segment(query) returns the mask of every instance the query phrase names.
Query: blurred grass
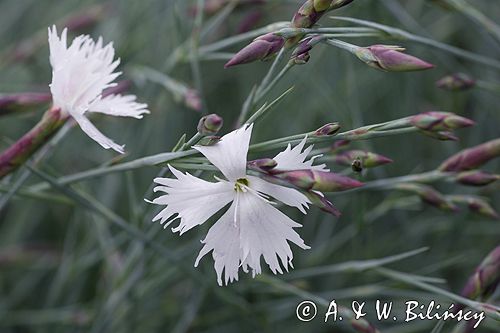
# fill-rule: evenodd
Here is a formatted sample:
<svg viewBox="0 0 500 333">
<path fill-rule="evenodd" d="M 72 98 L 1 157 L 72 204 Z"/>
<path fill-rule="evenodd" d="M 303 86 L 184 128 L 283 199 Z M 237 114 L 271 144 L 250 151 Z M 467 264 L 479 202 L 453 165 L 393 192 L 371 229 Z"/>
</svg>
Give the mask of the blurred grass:
<svg viewBox="0 0 500 333">
<path fill-rule="evenodd" d="M 273 285 L 267 276 L 253 280 L 244 274 L 238 283 L 220 289 L 216 284 L 212 259 L 206 258 L 198 270 L 191 267 L 209 223 L 181 237 L 150 222 L 154 212 L 142 199 L 158 169 L 146 168 L 123 174 L 115 174 L 74 185 L 72 191 L 84 193 L 167 251 L 168 257 L 112 223 L 111 217 L 54 188 L 51 194 L 67 196 L 72 205 L 16 196 L 0 214 L 0 332 L 274 332 L 349 332 L 349 327 L 325 325 L 319 320 L 301 324 L 295 317 L 295 307 L 303 298 Z M 445 157 L 461 149 L 499 136 L 499 96 L 479 89 L 457 94 L 436 90 L 433 82 L 450 71 L 467 73 L 487 81 L 500 81 L 499 72 L 416 44 L 404 43 L 410 53 L 437 64 L 437 69 L 420 73 L 397 74 L 374 72 L 345 52 L 322 45 L 314 49 L 309 64 L 293 68 L 269 95 L 269 102 L 294 84 L 295 88 L 255 129 L 254 142 L 305 132 L 332 121 L 339 121 L 344 129 L 385 121 L 432 109 L 451 111 L 477 120 L 477 127 L 460 131 L 460 143 L 440 142 L 415 134 L 357 143 L 360 148 L 373 150 L 396 160 L 392 165 L 368 172 L 366 179 L 389 177 L 434 169 Z M 498 223 L 465 212 L 449 214 L 431 208 L 391 210 L 373 217 L 377 208 L 400 193 L 357 193 L 332 197 L 344 214 L 339 221 L 313 208 L 305 218 L 288 208 L 286 212 L 304 225 L 300 233 L 312 249 L 308 251 L 294 250 L 296 271 L 356 260 L 380 258 L 427 246 L 428 252 L 389 265 L 393 270 L 441 278 L 447 282 L 439 287 L 458 293 L 476 265 L 500 240 Z M 194 18 L 186 14 L 196 1 L 167 0 L 107 1 L 110 8 L 103 20 L 86 32 L 113 42 L 122 61 L 123 78 L 133 79 L 132 70 L 142 65 L 163 71 L 172 52 L 191 37 Z M 336 13 L 395 26 L 497 59 L 500 48 L 489 34 L 457 12 L 448 11 L 427 1 L 357 1 Z M 188 109 L 159 84 L 136 81 L 132 91 L 151 106 L 152 114 L 142 120 L 96 118 L 96 125 L 116 141 L 127 144 L 128 160 L 170 150 L 182 134 L 194 135 L 200 114 Z M 424 301 L 439 298 L 444 303 L 452 301 L 370 271 L 348 271 L 283 281 L 325 299 L 337 298 L 347 306 L 352 298 L 402 300 L 415 298 Z M 225 120 L 225 132 L 229 131 L 253 85 L 262 79 L 270 64 L 260 62 L 224 71 L 222 61 L 202 61 L 200 68 L 206 111 L 219 113 Z M 67 16 L 101 2 L 97 1 L 8 0 L 0 2 L 0 41 L 3 51 Z M 104 150 L 75 128 L 58 144 L 49 160 L 39 166 L 43 173 L 55 177 L 96 167 L 116 157 L 113 152 Z M 46 42 L 30 61 L 0 67 L 0 93 L 48 89 L 51 73 Z M 0 122 L 0 150 L 34 124 L 44 110 L 35 113 L 3 117 Z M 300 2 L 271 0 L 265 6 L 264 16 L 255 28 L 290 18 Z M 244 12 L 236 8 L 222 25 L 201 41 L 201 46 L 234 34 Z M 190 62 L 179 63 L 167 74 L 192 87 L 197 85 Z M 433 322 L 392 325 L 392 332 L 430 332 Z M 500 17 L 500 7 L 487 0 L 478 0 L 473 3 L 496 22 Z M 443 184 L 438 187 L 445 192 L 470 193 L 471 189 Z M 477 332 L 496 332 L 497 323 L 490 321 Z M 38 174 L 31 174 L 26 184 L 41 182 Z M 326 17 L 320 22 L 325 27 L 336 23 Z M 500 202 L 498 191 L 491 193 L 493 203 Z M 493 162 L 487 168 L 498 172 L 499 162 Z M 387 324 L 375 322 L 382 332 Z M 370 40 L 359 40 L 359 44 L 374 43 Z"/>
</svg>

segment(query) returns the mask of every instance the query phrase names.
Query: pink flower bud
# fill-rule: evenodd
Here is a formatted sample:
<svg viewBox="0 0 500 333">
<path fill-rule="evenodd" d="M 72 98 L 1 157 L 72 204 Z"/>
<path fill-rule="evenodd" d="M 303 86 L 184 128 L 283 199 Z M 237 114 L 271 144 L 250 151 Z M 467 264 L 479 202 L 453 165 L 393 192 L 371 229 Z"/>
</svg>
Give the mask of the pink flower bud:
<svg viewBox="0 0 500 333">
<path fill-rule="evenodd" d="M 434 131 L 420 130 L 420 133 L 422 133 L 425 135 L 438 140 L 445 141 L 459 141 L 459 138 L 451 132 L 449 131 Z"/>
<path fill-rule="evenodd" d="M 202 104 L 201 99 L 197 90 L 193 89 L 187 89 L 187 90 L 184 96 L 184 104 L 189 108 L 196 111 L 201 111 L 202 109 Z"/>
<path fill-rule="evenodd" d="M 308 191 L 313 190 L 324 192 L 336 192 L 343 191 L 363 186 L 364 184 L 354 179 L 335 173 L 307 169 L 305 170 L 283 171 L 273 172 L 272 175 L 277 178 L 287 182 L 294 186 Z"/>
<path fill-rule="evenodd" d="M 484 186 L 492 183 L 500 179 L 500 175 L 493 174 L 478 170 L 469 171 L 460 173 L 455 177 L 456 181 L 460 183 L 465 185 L 476 186 Z"/>
<path fill-rule="evenodd" d="M 335 135 L 339 131 L 341 127 L 340 127 L 339 123 L 335 122 L 333 123 L 329 123 L 323 126 L 315 131 L 314 136 L 330 136 Z"/>
<path fill-rule="evenodd" d="M 252 42 L 248 45 L 242 49 L 227 62 L 224 67 L 226 68 L 231 67 L 237 65 L 248 63 L 258 60 L 265 60 L 276 54 L 283 46 L 285 42 L 285 39 L 272 33 L 269 33 L 258 37 Z"/>
<path fill-rule="evenodd" d="M 371 168 L 387 164 L 393 162 L 393 160 L 381 155 L 370 152 L 359 150 L 349 150 L 336 155 L 333 157 L 333 161 L 338 164 L 346 166 L 351 166 L 354 160 L 360 159 L 361 164 L 361 168 Z"/>
<path fill-rule="evenodd" d="M 468 170 L 474 169 L 481 166 L 490 160 L 499 156 L 500 156 L 500 138 L 498 138 L 471 148 L 466 149 L 450 157 L 439 166 L 439 170 L 444 171 L 451 171 L 449 172 Z"/>
<path fill-rule="evenodd" d="M 8 114 L 19 110 L 20 111 L 36 106 L 43 105 L 49 103 L 52 99 L 51 93 L 18 93 L 20 94 L 4 95 L 0 95 L 0 115 Z"/>
<path fill-rule="evenodd" d="M 384 45 L 374 45 L 367 47 L 361 47 L 355 51 L 355 55 L 362 61 L 374 68 L 385 71 L 394 72 L 399 72 L 416 71 L 429 69 L 435 66 L 413 56 L 401 52 L 399 51 L 404 51 L 404 48 L 398 46 Z"/>
<path fill-rule="evenodd" d="M 468 207 L 471 211 L 495 220 L 499 219 L 499 215 L 489 203 L 479 198 L 470 197 L 468 201 Z"/>
<path fill-rule="evenodd" d="M 446 76 L 442 78 L 436 82 L 436 86 L 444 90 L 453 91 L 460 91 L 467 90 L 474 87 L 476 84 L 476 80 L 473 79 L 465 74 L 461 73 L 457 73 Z"/>
<path fill-rule="evenodd" d="M 486 298 L 494 292 L 500 280 L 500 246 L 497 246 L 494 250 L 490 252 L 486 258 L 481 263 L 476 269 L 474 273 L 467 282 L 461 293 L 462 296 L 471 299 Z"/>
<path fill-rule="evenodd" d="M 277 166 L 277 162 L 275 160 L 268 158 L 265 158 L 261 159 L 255 160 L 247 162 L 247 165 L 249 168 L 254 170 L 267 172 L 273 169 Z"/>
<path fill-rule="evenodd" d="M 341 213 L 329 200 L 327 200 L 325 196 L 319 192 L 310 191 L 304 193 L 309 200 L 310 200 L 313 205 L 330 214 L 335 216 L 336 217 L 340 217 Z"/>
<path fill-rule="evenodd" d="M 439 192 L 433 188 L 429 186 L 415 183 L 404 183 L 402 184 L 398 184 L 393 187 L 396 189 L 406 191 L 414 193 L 418 195 L 422 201 L 435 207 L 442 210 L 449 211 L 457 211 L 459 208 Z"/>
<path fill-rule="evenodd" d="M 447 112 L 431 111 L 418 114 L 412 117 L 410 121 L 412 125 L 419 128 L 423 130 L 432 131 L 447 131 L 472 126 L 476 123 L 474 121 L 464 117 L 459 116 L 453 113 Z"/>
<path fill-rule="evenodd" d="M 213 135 L 217 133 L 222 127 L 223 123 L 223 119 L 219 116 L 216 114 L 211 114 L 201 118 L 199 122 L 197 127 L 198 133 L 202 134 L 203 135 Z"/>
</svg>

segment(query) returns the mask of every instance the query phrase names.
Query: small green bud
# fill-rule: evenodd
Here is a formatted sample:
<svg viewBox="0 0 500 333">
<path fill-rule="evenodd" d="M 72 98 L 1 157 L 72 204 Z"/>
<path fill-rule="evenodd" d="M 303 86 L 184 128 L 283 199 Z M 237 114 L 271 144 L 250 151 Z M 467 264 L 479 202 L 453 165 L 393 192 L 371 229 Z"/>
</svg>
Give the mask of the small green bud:
<svg viewBox="0 0 500 333">
<path fill-rule="evenodd" d="M 211 114 L 201 118 L 199 122 L 197 127 L 198 133 L 202 134 L 203 135 L 213 135 L 217 133 L 221 128 L 223 124 L 223 119 L 219 116 L 216 114 Z"/>
<path fill-rule="evenodd" d="M 335 123 L 329 123 L 323 126 L 315 131 L 314 136 L 331 136 L 337 134 L 341 127 L 340 126 L 338 122 L 333 122 Z"/>
</svg>

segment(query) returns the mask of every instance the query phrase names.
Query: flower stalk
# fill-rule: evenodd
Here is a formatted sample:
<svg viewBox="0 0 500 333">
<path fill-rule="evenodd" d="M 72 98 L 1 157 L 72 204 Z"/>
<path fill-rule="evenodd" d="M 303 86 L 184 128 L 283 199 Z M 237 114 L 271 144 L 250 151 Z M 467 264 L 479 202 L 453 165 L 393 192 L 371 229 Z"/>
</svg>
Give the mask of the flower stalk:
<svg viewBox="0 0 500 333">
<path fill-rule="evenodd" d="M 0 179 L 16 169 L 20 166 L 39 148 L 53 135 L 58 131 L 68 118 L 68 116 L 62 113 L 61 109 L 53 107 L 46 111 L 39 123 L 6 150 L 0 154 Z"/>
</svg>

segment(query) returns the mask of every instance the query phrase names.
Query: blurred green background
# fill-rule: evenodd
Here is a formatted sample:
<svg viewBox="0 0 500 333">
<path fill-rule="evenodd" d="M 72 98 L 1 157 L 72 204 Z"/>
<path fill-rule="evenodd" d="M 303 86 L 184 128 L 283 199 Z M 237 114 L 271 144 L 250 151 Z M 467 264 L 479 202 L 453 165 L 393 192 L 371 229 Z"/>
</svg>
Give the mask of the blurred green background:
<svg viewBox="0 0 500 333">
<path fill-rule="evenodd" d="M 390 203 L 406 194 L 387 192 L 365 192 L 333 195 L 331 199 L 344 214 L 339 220 L 313 207 L 306 217 L 290 208 L 284 212 L 304 225 L 299 232 L 312 250 L 304 251 L 294 248 L 294 272 L 276 277 L 267 274 L 255 279 L 243 274 L 238 282 L 224 288 L 217 286 L 212 258 L 208 255 L 197 270 L 193 266 L 203 238 L 213 220 L 181 237 L 150 222 L 155 209 L 142 200 L 153 196 L 147 190 L 160 168 L 148 168 L 114 174 L 74 184 L 73 188 L 86 193 L 128 223 L 145 232 L 155 232 L 154 242 L 167 247 L 167 253 L 160 253 L 100 215 L 54 188 L 50 192 L 54 197 L 30 198 L 17 194 L 0 213 L 0 332 L 352 332 L 348 324 L 324 324 L 321 316 L 309 323 L 300 323 L 295 316 L 295 306 L 308 295 L 298 296 L 297 289 L 348 306 L 353 299 L 402 301 L 410 299 L 451 301 L 439 295 L 370 271 L 339 271 L 300 279 L 299 271 L 355 260 L 380 258 L 427 246 L 429 251 L 388 266 L 397 271 L 445 279 L 436 285 L 457 294 L 480 261 L 500 242 L 498 222 L 468 212 L 448 213 L 420 204 L 396 210 Z M 105 41 L 113 41 L 122 63 L 123 78 L 134 81 L 131 91 L 150 106 L 151 114 L 142 120 L 95 117 L 94 124 L 118 143 L 126 143 L 127 160 L 171 150 L 182 134 L 193 135 L 201 113 L 189 109 L 167 89 L 140 76 L 141 66 L 151 67 L 190 87 L 201 88 L 206 113 L 217 113 L 225 119 L 224 133 L 230 131 L 252 86 L 261 81 L 271 63 L 260 62 L 224 70 L 222 59 L 200 61 L 200 81 L 186 56 L 169 69 L 168 60 L 176 49 L 191 38 L 197 1 L 171 0 L 105 1 L 0 0 L 0 52 L 4 60 L 14 46 L 39 34 L 42 42 L 30 59 L 0 63 L 0 92 L 47 91 L 51 76 L 45 30 L 55 22 L 60 30 L 66 17 L 106 4 L 97 23 L 80 30 L 94 37 L 102 35 Z M 459 150 L 498 137 L 500 94 L 477 89 L 457 94 L 437 89 L 434 82 L 448 73 L 463 72 L 486 81 L 500 82 L 499 71 L 417 44 L 404 42 L 408 52 L 435 64 L 435 70 L 413 73 L 384 73 L 369 68 L 345 52 L 322 44 L 312 51 L 309 64 L 295 67 L 272 91 L 266 100 L 270 101 L 292 85 L 296 89 L 254 129 L 253 143 L 313 130 L 328 122 L 339 121 L 344 130 L 432 110 L 451 111 L 475 120 L 477 126 L 459 131 L 460 142 L 442 142 L 417 134 L 384 138 L 356 143 L 354 147 L 371 150 L 394 159 L 395 163 L 368 172 L 359 178 L 365 181 L 433 170 L 442 160 Z M 499 60 L 500 44 L 481 27 L 461 14 L 425 0 L 357 0 L 334 14 L 370 20 L 401 28 Z M 57 178 L 110 163 L 117 154 L 104 150 L 78 129 L 71 130 L 39 168 Z M 199 43 L 205 45 L 238 33 L 242 20 L 252 11 L 260 16 L 251 30 L 276 21 L 288 21 L 302 1 L 269 0 L 261 4 L 236 6 L 223 22 Z M 34 125 L 45 111 L 41 108 L 34 112 L 18 113 L 0 118 L 0 150 L 5 148 Z M 428 321 L 374 323 L 383 332 L 430 332 L 436 323 Z M 490 197 L 499 209 L 498 184 L 478 190 L 441 182 L 436 188 L 448 194 L 479 193 Z M 492 0 L 469 1 L 495 21 L 500 20 L 500 4 Z M 498 332 L 498 324 L 491 320 L 476 332 Z M 385 41 L 365 39 L 352 41 L 362 46 Z M 16 179 L 16 175 L 1 182 L 5 191 Z M 43 180 L 32 174 L 24 185 L 34 184 Z M 335 26 L 336 22 L 324 16 L 321 26 Z M 488 164 L 489 171 L 499 171 L 499 161 Z M 235 52 L 247 43 L 242 43 L 222 51 Z M 450 332 L 454 324 L 447 324 L 442 332 Z M 205 21 L 218 15 L 207 11 Z M 273 151 L 258 157 L 273 157 Z"/>
</svg>

